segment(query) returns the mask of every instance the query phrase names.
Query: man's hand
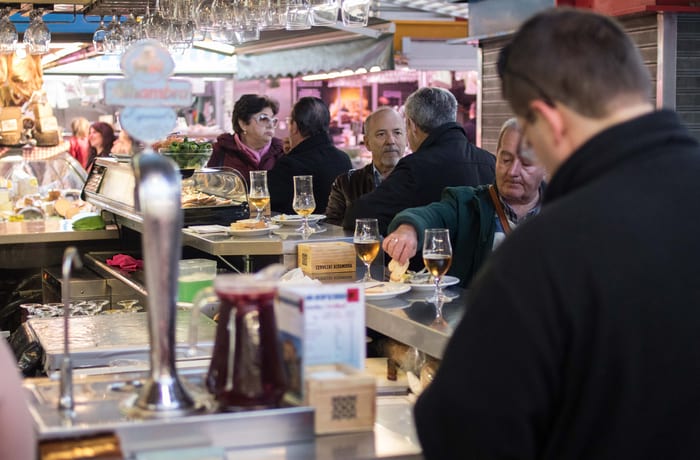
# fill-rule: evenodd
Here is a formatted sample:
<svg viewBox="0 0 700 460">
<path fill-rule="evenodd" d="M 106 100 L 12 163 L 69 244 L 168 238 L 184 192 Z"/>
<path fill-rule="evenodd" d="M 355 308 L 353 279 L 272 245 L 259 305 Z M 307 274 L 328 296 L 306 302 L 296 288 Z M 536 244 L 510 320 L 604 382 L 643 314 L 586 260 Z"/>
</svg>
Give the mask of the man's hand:
<svg viewBox="0 0 700 460">
<path fill-rule="evenodd" d="M 417 253 L 417 234 L 415 228 L 408 224 L 401 224 L 395 231 L 388 235 L 383 241 L 382 245 L 385 252 L 393 259 L 397 260 L 399 263 L 404 264 Z"/>
</svg>

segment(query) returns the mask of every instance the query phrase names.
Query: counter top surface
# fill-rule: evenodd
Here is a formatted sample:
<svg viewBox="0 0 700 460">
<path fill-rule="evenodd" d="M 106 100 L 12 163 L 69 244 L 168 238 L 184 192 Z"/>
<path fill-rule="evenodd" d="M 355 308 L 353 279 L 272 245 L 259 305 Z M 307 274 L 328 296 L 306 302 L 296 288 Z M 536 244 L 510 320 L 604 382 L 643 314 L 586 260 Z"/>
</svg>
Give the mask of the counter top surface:
<svg viewBox="0 0 700 460">
<path fill-rule="evenodd" d="M 377 300 L 367 299 L 366 304 L 366 325 L 370 328 L 404 343 L 415 347 L 431 356 L 440 359 L 447 343 L 452 333 L 468 308 L 467 295 L 468 291 L 460 288 L 451 287 L 443 291 L 450 297 L 443 305 L 441 318 L 437 316 L 436 305 L 425 300 L 430 292 L 412 290 L 406 293 L 387 300 Z"/>
<path fill-rule="evenodd" d="M 77 231 L 72 229 L 72 221 L 61 219 L 47 219 L 45 220 L 36 220 L 16 222 L 0 222 L 0 245 L 27 243 L 33 243 L 56 242 L 86 240 L 106 240 L 119 238 L 119 232 L 116 226 L 110 224 L 103 230 Z"/>
</svg>

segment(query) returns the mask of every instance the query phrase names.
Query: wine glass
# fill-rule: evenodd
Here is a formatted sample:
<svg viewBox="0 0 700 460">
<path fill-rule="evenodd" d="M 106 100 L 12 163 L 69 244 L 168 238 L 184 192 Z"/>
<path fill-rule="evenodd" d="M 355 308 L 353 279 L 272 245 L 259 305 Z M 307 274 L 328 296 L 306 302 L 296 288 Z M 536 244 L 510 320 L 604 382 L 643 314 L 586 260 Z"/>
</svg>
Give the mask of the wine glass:
<svg viewBox="0 0 700 460">
<path fill-rule="evenodd" d="M 124 39 L 123 32 L 120 20 L 116 14 L 114 14 L 110 23 L 107 27 L 105 34 L 105 54 L 119 54 L 123 52 L 124 48 Z"/>
<path fill-rule="evenodd" d="M 250 202 L 255 208 L 257 212 L 256 220 L 261 222 L 263 211 L 270 202 L 270 196 L 267 184 L 267 171 L 264 170 L 260 171 L 250 171 L 250 187 L 249 198 Z"/>
<path fill-rule="evenodd" d="M 0 54 L 11 54 L 15 52 L 18 39 L 18 34 L 14 24 L 10 21 L 11 8 L 6 6 L 0 14 Z"/>
<path fill-rule="evenodd" d="M 440 285 L 443 275 L 449 270 L 452 260 L 452 251 L 448 229 L 425 229 L 422 255 L 425 267 L 434 279 L 435 287 L 435 295 L 425 300 L 433 303 L 444 302 L 445 298 Z"/>
<path fill-rule="evenodd" d="M 42 8 L 36 10 L 32 10 L 30 14 L 31 20 L 25 32 L 23 41 L 31 55 L 39 55 L 48 53 L 50 48 L 51 38 L 51 33 L 48 27 L 44 22 L 42 18 L 43 12 Z"/>
<path fill-rule="evenodd" d="M 294 182 L 294 196 L 292 206 L 295 212 L 303 218 L 303 225 L 296 230 L 301 232 L 304 239 L 306 239 L 315 231 L 308 225 L 308 216 L 314 211 L 316 206 L 313 191 L 313 176 L 309 175 L 302 176 L 293 176 Z"/>
<path fill-rule="evenodd" d="M 355 230 L 353 240 L 356 253 L 358 257 L 366 267 L 366 271 L 363 278 L 359 281 L 364 282 L 370 282 L 374 281 L 370 272 L 370 266 L 379 253 L 380 244 L 380 240 L 378 228 L 378 221 L 374 218 L 363 218 L 356 219 Z"/>
</svg>

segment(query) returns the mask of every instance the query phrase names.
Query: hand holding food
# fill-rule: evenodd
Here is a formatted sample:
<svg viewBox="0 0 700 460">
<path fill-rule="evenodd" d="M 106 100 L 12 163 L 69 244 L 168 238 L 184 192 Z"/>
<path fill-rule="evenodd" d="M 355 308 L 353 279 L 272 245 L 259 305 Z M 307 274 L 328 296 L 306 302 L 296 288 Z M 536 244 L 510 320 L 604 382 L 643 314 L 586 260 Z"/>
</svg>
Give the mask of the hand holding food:
<svg viewBox="0 0 700 460">
<path fill-rule="evenodd" d="M 406 224 L 401 224 L 395 231 L 386 236 L 382 244 L 384 250 L 392 259 L 396 259 L 401 264 L 408 264 L 409 260 L 416 254 L 418 242 L 416 230 L 413 226 Z"/>
</svg>

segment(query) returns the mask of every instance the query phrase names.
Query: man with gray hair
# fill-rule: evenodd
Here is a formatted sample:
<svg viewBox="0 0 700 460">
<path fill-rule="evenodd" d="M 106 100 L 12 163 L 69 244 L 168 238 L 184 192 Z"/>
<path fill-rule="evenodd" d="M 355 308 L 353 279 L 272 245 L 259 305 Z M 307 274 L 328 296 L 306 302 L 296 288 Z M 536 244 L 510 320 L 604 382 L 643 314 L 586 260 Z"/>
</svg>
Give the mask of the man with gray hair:
<svg viewBox="0 0 700 460">
<path fill-rule="evenodd" d="M 421 206 L 440 200 L 443 189 L 448 186 L 479 185 L 493 183 L 495 175 L 495 157 L 487 151 L 478 148 L 468 142 L 463 128 L 456 123 L 457 101 L 449 91 L 433 87 L 424 87 L 417 90 L 408 97 L 404 108 L 406 117 L 406 130 L 409 146 L 414 153 L 401 159 L 392 172 L 374 191 L 357 199 L 347 211 L 343 225 L 346 229 L 353 229 L 356 218 L 374 217 L 378 219 L 380 232 L 385 235 L 390 222 L 397 213 L 407 208 Z"/>
</svg>

